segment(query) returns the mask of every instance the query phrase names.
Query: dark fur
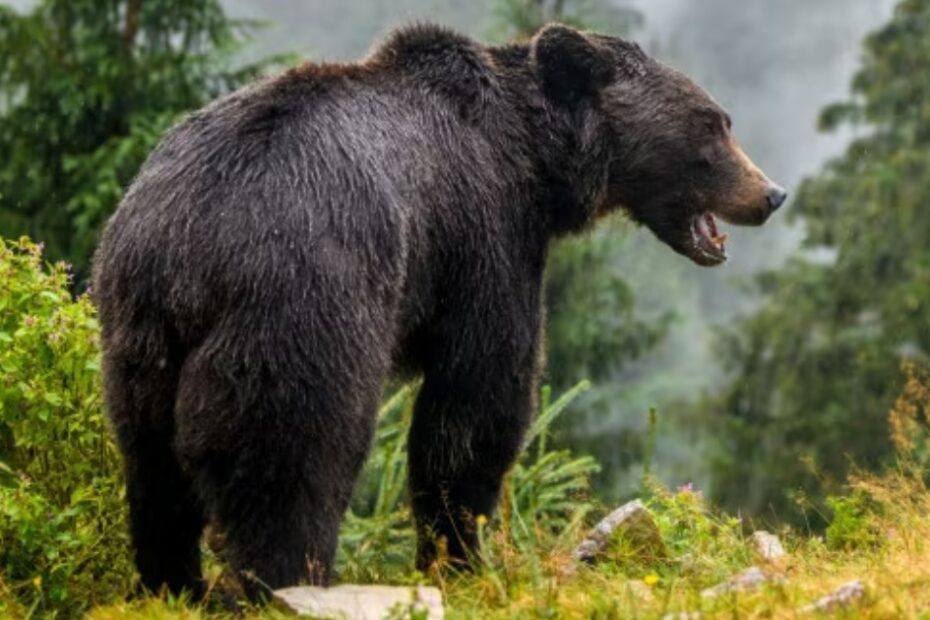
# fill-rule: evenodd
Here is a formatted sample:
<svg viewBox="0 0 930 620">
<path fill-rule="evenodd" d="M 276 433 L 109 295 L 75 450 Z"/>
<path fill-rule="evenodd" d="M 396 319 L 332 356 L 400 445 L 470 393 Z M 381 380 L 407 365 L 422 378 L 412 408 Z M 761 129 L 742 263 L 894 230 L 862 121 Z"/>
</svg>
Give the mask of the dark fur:
<svg viewBox="0 0 930 620">
<path fill-rule="evenodd" d="M 696 206 L 682 197 L 723 196 L 731 165 L 707 174 L 699 151 L 715 139 L 692 129 L 698 118 L 724 114 L 690 82 L 623 41 L 552 26 L 530 43 L 490 49 L 439 27 L 419 26 L 397 32 L 361 64 L 302 67 L 234 93 L 197 112 L 172 129 L 147 161 L 107 228 L 96 257 L 93 287 L 102 322 L 107 403 L 125 460 L 133 541 L 144 586 L 197 589 L 200 578 L 198 539 L 207 520 L 214 520 L 226 534 L 231 567 L 274 589 L 304 580 L 329 582 L 339 525 L 371 441 L 381 389 L 392 370 L 424 375 L 409 440 L 410 491 L 420 533 L 418 565 L 426 568 L 436 558 L 436 537 L 445 537 L 451 558 L 461 559 L 477 544 L 472 517 L 492 512 L 531 415 L 539 365 L 542 277 L 550 239 L 579 230 L 620 204 L 674 247 L 682 218 Z"/>
</svg>

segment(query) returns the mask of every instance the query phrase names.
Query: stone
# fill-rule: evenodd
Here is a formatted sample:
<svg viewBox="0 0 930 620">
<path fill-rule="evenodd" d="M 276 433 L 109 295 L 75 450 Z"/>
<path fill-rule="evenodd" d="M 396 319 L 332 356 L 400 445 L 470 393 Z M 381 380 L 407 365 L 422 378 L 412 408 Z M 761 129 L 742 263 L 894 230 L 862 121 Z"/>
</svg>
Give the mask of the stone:
<svg viewBox="0 0 930 620">
<path fill-rule="evenodd" d="M 442 594 L 437 588 L 420 586 L 406 587 L 375 585 L 340 585 L 329 588 L 301 586 L 282 589 L 274 591 L 274 599 L 277 604 L 292 612 L 328 620 L 383 620 L 387 617 L 408 618 L 411 611 L 426 612 L 425 620 L 442 620 L 444 616 Z"/>
<path fill-rule="evenodd" d="M 755 531 L 751 537 L 753 546 L 758 556 L 763 560 L 767 562 L 774 562 L 786 556 L 787 554 L 778 536 L 766 531 Z"/>
<path fill-rule="evenodd" d="M 575 560 L 594 564 L 607 550 L 612 540 L 623 537 L 639 553 L 651 559 L 667 557 L 667 553 L 658 528 L 651 515 L 640 500 L 633 500 L 610 513 L 588 532 L 584 540 L 577 546 L 572 555 Z"/>
<path fill-rule="evenodd" d="M 717 585 L 702 591 L 701 596 L 707 598 L 717 597 L 724 594 L 752 590 L 770 581 L 769 576 L 764 573 L 759 567 L 752 566 L 737 574 L 725 581 Z"/>
<path fill-rule="evenodd" d="M 843 585 L 830 594 L 822 597 L 813 603 L 802 608 L 801 611 L 807 613 L 820 611 L 821 612 L 827 612 L 850 607 L 860 601 L 864 596 L 865 592 L 865 588 L 862 582 L 858 580 L 854 580 Z"/>
<path fill-rule="evenodd" d="M 622 589 L 626 598 L 631 602 L 639 605 L 652 603 L 655 597 L 650 587 L 640 580 L 629 580 L 623 583 Z"/>
</svg>

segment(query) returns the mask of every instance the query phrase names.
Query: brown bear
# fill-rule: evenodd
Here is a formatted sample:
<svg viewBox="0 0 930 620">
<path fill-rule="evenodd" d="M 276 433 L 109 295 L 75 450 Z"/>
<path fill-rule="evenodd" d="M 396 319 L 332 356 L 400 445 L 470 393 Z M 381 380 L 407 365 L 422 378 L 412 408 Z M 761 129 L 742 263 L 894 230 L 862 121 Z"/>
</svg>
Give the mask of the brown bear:
<svg viewBox="0 0 930 620">
<path fill-rule="evenodd" d="M 135 559 L 145 588 L 198 589 L 201 577 L 199 539 L 208 520 L 225 532 L 227 560 L 252 591 L 306 582 L 329 583 L 339 527 L 371 442 L 381 390 L 389 376 L 420 374 L 423 378 L 409 439 L 409 491 L 419 533 L 417 566 L 434 563 L 440 539 L 453 561 L 466 558 L 477 543 L 473 518 L 491 513 L 534 409 L 542 325 L 541 290 L 548 247 L 555 237 L 584 230 L 605 214 L 621 209 L 675 250 L 701 265 L 717 265 L 727 258 L 715 216 L 735 224 L 761 225 L 786 197 L 737 147 L 726 112 L 686 76 L 650 58 L 635 43 L 551 24 L 529 41 L 492 48 L 435 25 L 418 25 L 393 32 L 371 55 L 355 65 L 305 65 L 233 93 L 192 114 L 170 130 L 145 163 L 104 232 L 95 260 L 93 287 L 102 325 L 107 406 L 124 457 Z"/>
</svg>

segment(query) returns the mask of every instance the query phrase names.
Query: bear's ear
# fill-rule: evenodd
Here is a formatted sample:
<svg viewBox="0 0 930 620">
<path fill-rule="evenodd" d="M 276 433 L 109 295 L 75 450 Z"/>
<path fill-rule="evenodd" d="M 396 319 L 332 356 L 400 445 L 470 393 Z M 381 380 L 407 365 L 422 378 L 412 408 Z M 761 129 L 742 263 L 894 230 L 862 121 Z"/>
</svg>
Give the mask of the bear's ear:
<svg viewBox="0 0 930 620">
<path fill-rule="evenodd" d="M 545 93 L 552 98 L 564 103 L 571 103 L 583 98 L 593 96 L 612 79 L 614 68 L 607 54 L 582 33 L 572 28 L 558 24 L 551 24 L 540 30 L 531 43 L 532 57 L 541 78 Z"/>
</svg>

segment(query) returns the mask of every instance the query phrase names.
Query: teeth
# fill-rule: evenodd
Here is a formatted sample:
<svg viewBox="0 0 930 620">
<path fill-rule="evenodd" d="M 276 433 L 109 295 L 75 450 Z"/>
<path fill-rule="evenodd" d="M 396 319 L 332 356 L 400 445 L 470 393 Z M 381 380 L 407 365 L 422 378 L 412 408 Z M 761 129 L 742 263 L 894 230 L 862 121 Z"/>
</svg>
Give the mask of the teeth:
<svg viewBox="0 0 930 620">
<path fill-rule="evenodd" d="M 712 242 L 718 247 L 722 249 L 728 239 L 728 233 L 724 232 L 712 238 Z"/>
<path fill-rule="evenodd" d="M 709 238 L 712 236 L 707 222 L 705 218 L 698 218 L 697 220 L 698 228 L 702 236 Z"/>
</svg>

